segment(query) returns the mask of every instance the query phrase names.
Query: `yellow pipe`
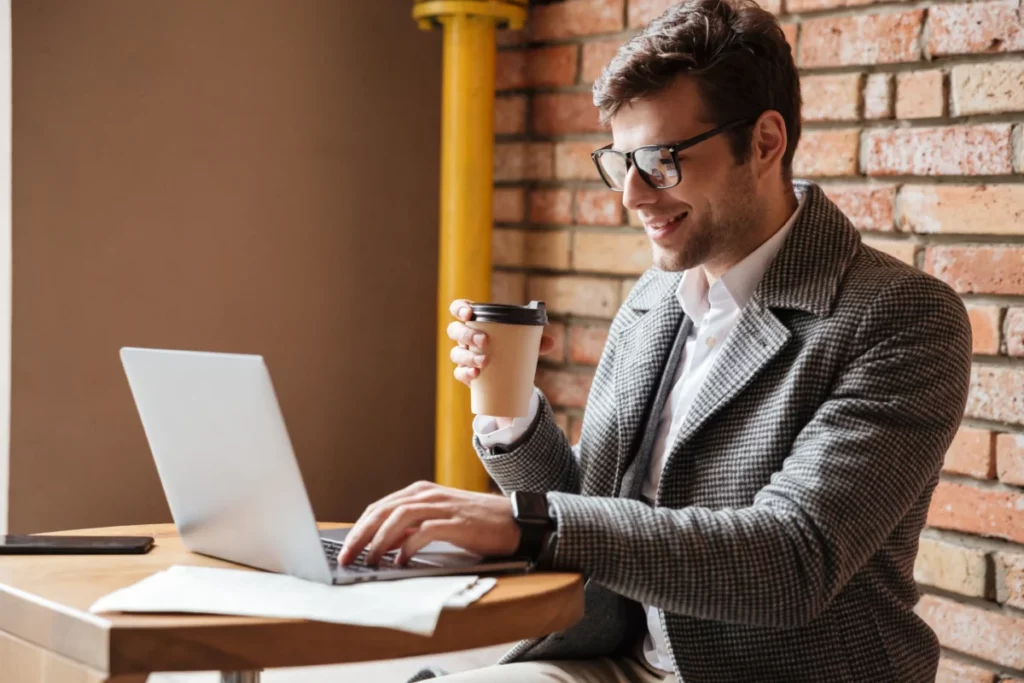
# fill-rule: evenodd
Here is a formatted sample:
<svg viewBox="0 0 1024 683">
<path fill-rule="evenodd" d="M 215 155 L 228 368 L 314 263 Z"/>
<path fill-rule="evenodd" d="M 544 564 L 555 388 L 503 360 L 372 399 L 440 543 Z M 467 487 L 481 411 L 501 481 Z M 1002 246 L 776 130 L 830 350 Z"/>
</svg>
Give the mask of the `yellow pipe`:
<svg viewBox="0 0 1024 683">
<path fill-rule="evenodd" d="M 486 302 L 490 296 L 493 172 L 493 135 L 496 26 L 500 24 L 520 28 L 525 18 L 525 0 L 432 0 L 415 4 L 413 15 L 423 29 L 439 24 L 444 31 L 439 268 L 437 311 L 435 478 L 438 483 L 467 490 L 485 491 L 489 481 L 473 450 L 469 389 L 455 380 L 449 355 L 452 344 L 445 333 L 451 318 L 449 306 L 456 297 Z"/>
</svg>

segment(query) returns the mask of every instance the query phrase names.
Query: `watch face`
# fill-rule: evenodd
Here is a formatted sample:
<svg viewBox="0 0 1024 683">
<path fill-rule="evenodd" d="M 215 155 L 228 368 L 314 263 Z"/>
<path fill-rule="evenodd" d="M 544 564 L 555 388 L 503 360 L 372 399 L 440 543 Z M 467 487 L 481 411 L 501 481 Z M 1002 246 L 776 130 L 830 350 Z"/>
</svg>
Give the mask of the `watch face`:
<svg viewBox="0 0 1024 683">
<path fill-rule="evenodd" d="M 515 499 L 516 517 L 521 520 L 529 520 L 546 521 L 550 519 L 546 497 L 544 494 L 536 493 L 516 492 Z"/>
</svg>

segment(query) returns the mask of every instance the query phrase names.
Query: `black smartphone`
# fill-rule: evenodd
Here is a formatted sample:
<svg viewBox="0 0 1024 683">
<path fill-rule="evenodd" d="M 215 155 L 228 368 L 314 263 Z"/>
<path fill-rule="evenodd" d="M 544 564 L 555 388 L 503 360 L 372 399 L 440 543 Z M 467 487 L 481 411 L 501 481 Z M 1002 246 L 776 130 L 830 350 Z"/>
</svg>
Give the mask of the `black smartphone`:
<svg viewBox="0 0 1024 683">
<path fill-rule="evenodd" d="M 61 554 L 144 554 L 152 548 L 154 543 L 153 537 L 143 536 L 118 536 L 114 537 L 94 536 L 14 535 L 0 535 L 0 554 L 29 554 L 38 555 Z"/>
</svg>

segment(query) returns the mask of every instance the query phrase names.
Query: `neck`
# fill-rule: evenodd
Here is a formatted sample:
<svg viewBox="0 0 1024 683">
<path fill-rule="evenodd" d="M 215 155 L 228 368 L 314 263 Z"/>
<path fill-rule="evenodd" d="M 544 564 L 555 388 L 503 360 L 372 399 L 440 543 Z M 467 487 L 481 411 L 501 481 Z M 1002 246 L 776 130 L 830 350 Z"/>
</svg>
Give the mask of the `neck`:
<svg viewBox="0 0 1024 683">
<path fill-rule="evenodd" d="M 756 207 L 755 215 L 762 217 L 755 224 L 754 229 L 749 231 L 749 239 L 745 240 L 720 258 L 704 263 L 704 269 L 709 285 L 713 284 L 735 265 L 740 262 L 774 235 L 782 228 L 797 209 L 798 201 L 791 183 L 786 183 L 784 191 L 777 194 L 770 200 Z"/>
</svg>

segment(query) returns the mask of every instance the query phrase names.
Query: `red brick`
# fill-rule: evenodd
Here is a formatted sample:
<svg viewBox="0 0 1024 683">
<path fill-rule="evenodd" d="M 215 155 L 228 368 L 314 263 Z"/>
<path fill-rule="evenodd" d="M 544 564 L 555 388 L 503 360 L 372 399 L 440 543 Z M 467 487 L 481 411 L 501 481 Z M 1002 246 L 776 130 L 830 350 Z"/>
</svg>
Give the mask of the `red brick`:
<svg viewBox="0 0 1024 683">
<path fill-rule="evenodd" d="M 943 657 L 940 660 L 936 679 L 936 683 L 995 683 L 995 673 L 968 664 Z"/>
<path fill-rule="evenodd" d="M 555 152 L 554 169 L 555 177 L 559 179 L 584 179 L 601 180 L 591 158 L 591 153 L 603 145 L 597 142 L 587 141 L 581 142 L 560 142 L 555 144 Z"/>
<path fill-rule="evenodd" d="M 794 63 L 796 63 L 798 40 L 798 25 L 793 23 L 780 24 L 786 41 L 789 44 Z"/>
<path fill-rule="evenodd" d="M 932 56 L 978 53 L 992 53 L 1024 50 L 1024 26 L 1018 13 L 1018 4 L 1016 0 L 998 0 L 994 2 L 976 2 L 954 5 L 934 5 L 929 8 L 929 26 L 927 52 Z"/>
<path fill-rule="evenodd" d="M 919 583 L 973 597 L 984 597 L 987 583 L 987 565 L 985 552 L 925 538 L 921 538 L 914 568 L 914 579 Z"/>
<path fill-rule="evenodd" d="M 874 0 L 787 0 L 786 10 L 791 13 L 805 12 L 844 7 L 850 7 L 871 4 Z"/>
<path fill-rule="evenodd" d="M 1024 367 L 997 367 L 976 365 L 972 370 L 971 388 L 965 414 L 970 417 L 1020 425 L 1024 425 Z"/>
<path fill-rule="evenodd" d="M 574 239 L 573 250 L 573 270 L 609 273 L 628 275 L 641 274 L 651 266 L 652 256 L 650 245 L 645 234 L 627 233 L 603 233 L 577 232 Z"/>
<path fill-rule="evenodd" d="M 493 220 L 497 222 L 514 223 L 521 223 L 524 218 L 524 205 L 525 191 L 521 188 L 495 188 L 493 195 L 492 212 Z"/>
<path fill-rule="evenodd" d="M 494 131 L 496 135 L 509 135 L 526 133 L 526 119 L 527 99 L 525 95 L 516 95 L 497 97 L 495 101 L 495 112 Z"/>
<path fill-rule="evenodd" d="M 895 186 L 889 186 L 838 184 L 822 185 L 826 194 L 854 224 L 860 230 L 883 232 L 891 232 L 895 230 L 894 216 Z"/>
<path fill-rule="evenodd" d="M 629 294 L 631 292 L 637 281 L 638 280 L 630 278 L 625 280 L 621 283 L 620 296 L 620 301 L 625 301 Z"/>
<path fill-rule="evenodd" d="M 1002 483 L 1016 486 L 1024 486 L 1024 434 L 999 434 L 996 438 L 997 475 Z"/>
<path fill-rule="evenodd" d="M 794 174 L 801 177 L 856 175 L 857 171 L 858 147 L 860 131 L 856 129 L 847 130 L 821 130 L 805 131 L 802 135 L 794 160 Z"/>
<path fill-rule="evenodd" d="M 999 353 L 1000 343 L 1000 325 L 1001 309 L 997 306 L 969 306 L 968 311 L 971 323 L 973 342 L 973 353 L 983 355 L 994 355 Z"/>
<path fill-rule="evenodd" d="M 499 29 L 496 33 L 496 43 L 498 46 L 507 47 L 519 46 L 527 42 L 527 36 L 525 30 Z"/>
<path fill-rule="evenodd" d="M 666 11 L 666 10 L 678 0 L 630 0 L 628 6 L 628 25 L 631 27 L 640 27 L 645 26 Z"/>
<path fill-rule="evenodd" d="M 568 270 L 570 261 L 570 238 L 568 231 L 531 230 L 525 232 L 524 249 L 524 263 L 526 267 L 556 270 Z"/>
<path fill-rule="evenodd" d="M 758 0 L 758 3 L 762 9 L 777 15 L 782 12 L 782 0 Z"/>
<path fill-rule="evenodd" d="M 802 23 L 800 42 L 800 67 L 815 67 L 891 63 L 916 61 L 921 57 L 918 41 L 923 19 L 923 10 L 909 12 L 859 15 L 842 17 L 834 16 L 808 20 Z"/>
<path fill-rule="evenodd" d="M 882 239 L 864 238 L 865 245 L 880 251 L 900 260 L 909 265 L 915 265 L 916 254 L 918 245 L 908 240 Z"/>
<path fill-rule="evenodd" d="M 578 47 L 573 45 L 499 51 L 496 56 L 496 90 L 500 90 L 565 86 L 575 84 L 578 65 Z"/>
<path fill-rule="evenodd" d="M 1004 338 L 1006 341 L 1006 350 L 1008 355 L 1015 357 L 1020 357 L 1024 356 L 1024 308 L 1020 307 L 1012 307 L 1008 309 L 1004 324 Z"/>
<path fill-rule="evenodd" d="M 1024 247 L 999 247 L 981 246 L 977 247 L 936 246 L 927 248 L 925 266 L 927 272 L 945 281 L 961 293 L 977 293 L 1019 295 L 1024 294 Z"/>
<path fill-rule="evenodd" d="M 1012 133 L 1013 158 L 1013 165 L 1014 171 L 1018 174 L 1024 174 L 1024 124 L 1018 124 L 1014 126 Z"/>
<path fill-rule="evenodd" d="M 630 0 L 628 22 L 630 27 L 643 27 L 658 17 L 671 5 L 679 0 Z M 757 3 L 767 11 L 777 15 L 781 12 L 781 0 L 761 0 Z"/>
<path fill-rule="evenodd" d="M 1020 645 L 1024 638 L 1024 620 L 958 603 L 948 599 L 927 595 L 922 597 L 915 611 L 935 632 L 941 644 L 945 647 L 1011 668 L 1024 668 L 1024 649 Z"/>
<path fill-rule="evenodd" d="M 529 28 L 532 39 L 540 41 L 619 31 L 624 28 L 623 21 L 625 0 L 566 0 L 562 3 L 535 6 L 531 8 Z"/>
<path fill-rule="evenodd" d="M 573 363 L 588 365 L 597 365 L 607 341 L 608 333 L 608 327 L 575 325 L 570 329 L 570 358 Z"/>
<path fill-rule="evenodd" d="M 490 299 L 494 302 L 515 305 L 522 305 L 526 303 L 526 276 L 522 273 L 500 272 L 493 272 L 491 278 L 491 294 Z"/>
<path fill-rule="evenodd" d="M 581 133 L 599 132 L 603 129 L 598 119 L 598 111 L 594 105 L 591 93 L 582 91 L 581 93 L 567 93 L 539 94 L 534 96 L 532 119 L 532 129 L 535 133 L 548 136 Z"/>
<path fill-rule="evenodd" d="M 551 179 L 553 172 L 553 147 L 551 143 L 531 143 L 514 142 L 510 143 L 496 143 L 494 150 L 494 180 L 499 181 L 530 180 L 540 180 Z"/>
<path fill-rule="evenodd" d="M 956 116 L 1024 111 L 1024 60 L 1007 62 L 961 65 L 953 67 L 950 80 L 952 107 L 952 114 Z"/>
<path fill-rule="evenodd" d="M 805 76 L 801 79 L 801 92 L 803 97 L 802 114 L 805 121 L 857 121 L 862 75 L 857 73 L 846 74 L 813 75 Z"/>
<path fill-rule="evenodd" d="M 997 601 L 1019 609 L 1024 609 L 1024 554 L 1016 553 L 998 553 L 995 557 Z"/>
<path fill-rule="evenodd" d="M 492 263 L 497 266 L 518 267 L 523 266 L 524 248 L 524 234 L 522 230 L 496 229 L 492 235 Z"/>
<path fill-rule="evenodd" d="M 529 219 L 530 223 L 547 224 L 570 224 L 572 220 L 572 194 L 570 190 L 564 189 L 555 189 L 551 190 L 535 190 L 530 192 L 529 199 Z"/>
<path fill-rule="evenodd" d="M 613 318 L 618 306 L 619 286 L 617 281 L 603 278 L 571 276 L 533 276 L 528 279 L 527 290 L 530 300 L 544 300 L 549 311 L 556 314 L 567 314 L 609 319 Z"/>
<path fill-rule="evenodd" d="M 1024 185 L 972 185 L 902 186 L 898 199 L 901 229 L 921 233 L 1011 235 L 1024 235 Z"/>
<path fill-rule="evenodd" d="M 927 520 L 929 526 L 960 531 L 968 533 L 1001 538 L 1019 543 L 1024 542 L 1024 494 L 1006 491 L 986 490 L 963 484 L 941 481 L 934 492 Z"/>
<path fill-rule="evenodd" d="M 943 471 L 956 474 L 960 474 L 981 479 L 990 479 L 995 477 L 994 434 L 987 430 L 961 427 L 958 431 L 945 456 Z"/>
<path fill-rule="evenodd" d="M 939 70 L 924 70 L 897 74 L 895 113 L 897 119 L 927 118 L 940 117 L 944 115 L 944 104 L 943 73 Z"/>
<path fill-rule="evenodd" d="M 553 369 L 542 367 L 537 370 L 536 380 L 537 386 L 553 406 L 573 408 L 584 408 L 592 381 L 592 374 Z"/>
<path fill-rule="evenodd" d="M 568 439 L 570 426 L 570 418 L 568 414 L 562 411 L 554 411 L 554 419 L 556 424 L 566 436 Z"/>
<path fill-rule="evenodd" d="M 570 444 L 575 445 L 579 443 L 582 427 L 582 418 L 574 416 L 570 419 L 569 428 L 569 438 Z"/>
<path fill-rule="evenodd" d="M 868 75 L 865 81 L 863 94 L 864 104 L 864 118 L 871 120 L 889 119 L 893 117 L 894 91 L 895 82 L 892 74 L 880 73 L 873 73 Z"/>
<path fill-rule="evenodd" d="M 974 126 L 956 126 L 933 128 L 898 128 L 869 130 L 864 133 L 864 158 L 865 172 L 872 175 L 991 175 L 1011 173 L 1011 130 L 1009 124 L 990 124 Z"/>
<path fill-rule="evenodd" d="M 566 359 L 566 327 L 564 323 L 552 321 L 545 327 L 545 334 L 551 336 L 554 340 L 554 347 L 542 357 L 546 360 L 555 363 L 564 363 Z"/>
<path fill-rule="evenodd" d="M 623 39 L 615 38 L 608 40 L 601 40 L 584 43 L 582 47 L 582 62 L 580 78 L 584 82 L 591 82 L 597 79 L 606 65 L 611 61 L 623 43 Z"/>
<path fill-rule="evenodd" d="M 622 195 L 608 190 L 579 190 L 576 195 L 576 222 L 580 224 L 597 225 L 621 225 L 623 221 L 622 216 L 623 207 L 621 201 Z"/>
</svg>

